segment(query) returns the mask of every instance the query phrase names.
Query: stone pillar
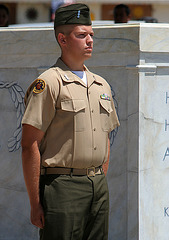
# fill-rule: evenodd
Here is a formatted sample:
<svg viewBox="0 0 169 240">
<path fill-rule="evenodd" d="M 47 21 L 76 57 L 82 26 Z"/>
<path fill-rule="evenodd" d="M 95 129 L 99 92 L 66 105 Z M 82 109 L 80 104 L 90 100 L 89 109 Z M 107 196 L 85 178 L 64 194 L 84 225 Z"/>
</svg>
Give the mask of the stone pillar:
<svg viewBox="0 0 169 240">
<path fill-rule="evenodd" d="M 169 225 L 168 183 L 169 149 L 169 119 L 168 115 L 169 111 L 169 51 L 168 43 L 169 31 L 169 25 L 155 24 L 142 24 L 138 25 L 128 25 L 114 26 L 110 29 L 104 29 L 104 34 L 100 37 L 101 32 L 98 29 L 97 41 L 102 43 L 101 53 L 106 53 L 102 59 L 101 65 L 99 68 L 99 72 L 106 77 L 113 88 L 118 105 L 118 112 L 121 124 L 112 146 L 110 166 L 108 174 L 108 179 L 110 191 L 110 224 L 109 239 L 118 240 L 167 240 L 168 238 L 166 231 Z M 99 50 L 94 56 L 100 56 Z"/>
</svg>

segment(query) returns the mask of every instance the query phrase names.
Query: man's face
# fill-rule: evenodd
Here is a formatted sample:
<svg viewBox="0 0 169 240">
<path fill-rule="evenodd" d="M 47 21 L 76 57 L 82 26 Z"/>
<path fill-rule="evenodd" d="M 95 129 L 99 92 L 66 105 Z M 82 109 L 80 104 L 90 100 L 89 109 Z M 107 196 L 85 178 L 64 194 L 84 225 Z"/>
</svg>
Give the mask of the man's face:
<svg viewBox="0 0 169 240">
<path fill-rule="evenodd" d="M 69 55 L 72 55 L 72 58 L 77 61 L 83 61 L 91 57 L 93 48 L 93 37 L 94 33 L 91 26 L 81 25 L 77 25 L 73 26 L 72 30 L 69 35 L 66 36 L 66 44 L 67 50 Z"/>
<path fill-rule="evenodd" d="M 121 8 L 117 9 L 115 13 L 114 18 L 115 23 L 127 23 L 129 19 L 129 18 L 126 13 L 124 8 Z"/>
<path fill-rule="evenodd" d="M 0 9 L 0 27 L 3 27 L 7 26 L 8 19 L 8 15 L 4 9 Z"/>
</svg>

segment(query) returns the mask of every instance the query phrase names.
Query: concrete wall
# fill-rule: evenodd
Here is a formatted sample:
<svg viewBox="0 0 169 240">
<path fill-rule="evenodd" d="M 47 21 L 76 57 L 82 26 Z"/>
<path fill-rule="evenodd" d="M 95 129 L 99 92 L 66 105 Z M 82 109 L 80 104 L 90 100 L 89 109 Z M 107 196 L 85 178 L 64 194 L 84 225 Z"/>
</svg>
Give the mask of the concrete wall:
<svg viewBox="0 0 169 240">
<path fill-rule="evenodd" d="M 169 240 L 165 230 L 169 227 L 168 181 L 169 157 L 168 135 L 169 123 L 168 115 L 169 93 L 169 86 L 168 82 L 169 74 L 169 25 L 155 24 L 131 24 L 118 26 L 94 26 L 95 35 L 94 40 L 95 44 L 93 57 L 85 63 L 91 70 L 103 76 L 110 83 L 121 125 L 117 130 L 112 133 L 111 144 L 111 154 L 110 165 L 107 177 L 110 191 L 110 219 L 109 240 Z M 0 119 L 0 220 L 0 239 L 7 240 L 31 240 L 38 239 L 38 230 L 29 223 L 29 204 L 22 173 L 20 141 L 21 137 L 21 120 L 24 110 L 23 101 L 24 93 L 32 81 L 43 71 L 55 63 L 56 58 L 61 54 L 56 43 L 52 28 L 48 27 L 35 28 L 0 29 Z"/>
</svg>

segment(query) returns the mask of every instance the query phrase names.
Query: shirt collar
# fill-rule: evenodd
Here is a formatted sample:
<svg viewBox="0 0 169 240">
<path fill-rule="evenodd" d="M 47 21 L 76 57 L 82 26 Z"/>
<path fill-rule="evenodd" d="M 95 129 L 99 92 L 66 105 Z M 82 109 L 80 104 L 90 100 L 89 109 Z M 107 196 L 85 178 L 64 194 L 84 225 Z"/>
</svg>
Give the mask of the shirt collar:
<svg viewBox="0 0 169 240">
<path fill-rule="evenodd" d="M 75 81 L 79 82 L 83 85 L 86 86 L 81 80 L 78 76 L 73 73 L 72 72 L 69 68 L 61 59 L 62 58 L 58 58 L 58 59 L 56 63 L 53 67 L 57 67 L 57 68 L 59 72 L 62 77 L 62 79 L 63 81 L 68 83 L 75 82 Z M 84 69 L 86 72 L 86 74 L 88 82 L 88 87 L 92 85 L 93 82 L 95 82 L 100 85 L 102 85 L 102 82 L 98 79 L 96 78 L 94 74 L 90 72 L 86 66 L 84 64 Z"/>
</svg>

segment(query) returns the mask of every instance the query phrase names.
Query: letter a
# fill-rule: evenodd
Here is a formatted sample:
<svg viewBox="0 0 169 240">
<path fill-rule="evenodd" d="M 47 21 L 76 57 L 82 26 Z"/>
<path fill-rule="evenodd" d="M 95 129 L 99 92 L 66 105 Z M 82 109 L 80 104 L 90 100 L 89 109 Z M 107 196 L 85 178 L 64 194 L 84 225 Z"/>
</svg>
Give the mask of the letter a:
<svg viewBox="0 0 169 240">
<path fill-rule="evenodd" d="M 169 157 L 169 148 L 167 148 L 167 149 L 164 156 L 163 161 L 164 161 L 166 157 Z"/>
</svg>

